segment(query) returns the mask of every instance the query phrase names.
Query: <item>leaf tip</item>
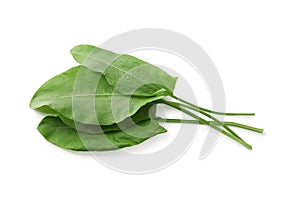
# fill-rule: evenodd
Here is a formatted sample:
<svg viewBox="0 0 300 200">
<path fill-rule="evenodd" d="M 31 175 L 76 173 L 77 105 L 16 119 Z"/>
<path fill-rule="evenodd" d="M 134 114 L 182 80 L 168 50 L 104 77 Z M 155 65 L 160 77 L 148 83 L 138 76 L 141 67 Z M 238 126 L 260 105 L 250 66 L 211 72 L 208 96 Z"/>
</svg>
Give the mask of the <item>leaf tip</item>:
<svg viewBox="0 0 300 200">
<path fill-rule="evenodd" d="M 88 54 L 93 51 L 96 47 L 91 45 L 83 44 L 79 45 L 78 45 L 74 47 L 70 50 L 70 52 L 75 60 L 79 63 L 81 64 Z"/>
</svg>

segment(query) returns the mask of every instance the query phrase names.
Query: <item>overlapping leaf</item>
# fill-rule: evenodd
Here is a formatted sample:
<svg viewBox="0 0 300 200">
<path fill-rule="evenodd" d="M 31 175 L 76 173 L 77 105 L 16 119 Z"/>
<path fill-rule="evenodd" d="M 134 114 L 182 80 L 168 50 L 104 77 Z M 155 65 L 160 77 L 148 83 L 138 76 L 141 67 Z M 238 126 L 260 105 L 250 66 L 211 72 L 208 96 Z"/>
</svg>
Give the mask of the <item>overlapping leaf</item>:
<svg viewBox="0 0 300 200">
<path fill-rule="evenodd" d="M 35 94 L 32 99 L 30 104 L 31 108 L 35 109 L 42 112 L 50 114 L 56 114 L 61 116 L 84 124 L 101 125 L 109 125 L 120 122 L 136 113 L 140 108 L 150 102 L 163 98 L 164 94 L 153 96 L 124 95 L 116 91 L 114 86 L 109 84 L 108 83 L 101 73 L 92 71 L 82 66 L 77 66 L 47 81 Z"/>
<path fill-rule="evenodd" d="M 77 132 L 77 130 L 70 127 L 63 123 L 58 117 L 53 117 L 49 116 L 44 118 L 38 127 L 39 132 L 44 136 L 46 140 L 60 147 L 67 149 L 78 151 L 100 151 L 113 150 L 131 146 L 136 145 L 158 134 L 166 132 L 167 131 L 156 122 L 149 120 L 145 120 L 137 123 L 138 126 L 134 126 L 124 130 L 106 132 L 105 134 L 90 134 L 81 132 Z M 140 127 L 143 127 L 142 132 Z"/>
<path fill-rule="evenodd" d="M 94 71 L 103 73 L 105 77 L 110 85 L 117 86 L 118 91 L 123 94 L 146 96 L 163 95 L 167 96 L 172 94 L 176 83 L 177 78 L 174 78 L 164 71 L 157 67 L 144 61 L 132 56 L 124 54 L 117 54 L 110 51 L 93 46 L 89 45 L 79 45 L 70 50 L 75 60 L 80 64 Z"/>
<path fill-rule="evenodd" d="M 62 122 L 66 124 L 66 125 L 79 131 L 80 132 L 84 132 L 92 134 L 96 134 L 109 132 L 114 131 L 125 130 L 129 128 L 130 127 L 135 126 L 137 122 L 138 123 L 145 120 L 152 119 L 155 117 L 156 113 L 156 104 L 154 103 L 149 103 L 139 109 L 134 115 L 129 117 L 122 121 L 122 122 L 109 125 L 105 125 L 103 126 L 87 124 L 82 123 L 71 120 L 62 116 L 59 116 Z"/>
</svg>

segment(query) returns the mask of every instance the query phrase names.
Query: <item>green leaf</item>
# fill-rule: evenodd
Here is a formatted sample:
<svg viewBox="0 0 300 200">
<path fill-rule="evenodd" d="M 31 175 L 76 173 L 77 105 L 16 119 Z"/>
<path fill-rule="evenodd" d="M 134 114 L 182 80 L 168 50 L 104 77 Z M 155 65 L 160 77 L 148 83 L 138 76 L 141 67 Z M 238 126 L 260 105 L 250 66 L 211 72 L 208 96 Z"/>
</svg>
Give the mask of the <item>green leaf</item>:
<svg viewBox="0 0 300 200">
<path fill-rule="evenodd" d="M 109 84 L 116 86 L 118 91 L 123 94 L 132 94 L 144 96 L 162 95 L 172 95 L 176 82 L 177 78 L 172 77 L 167 73 L 159 68 L 155 66 L 130 55 L 122 54 L 117 54 L 110 51 L 93 46 L 89 45 L 79 45 L 74 47 L 71 51 L 71 53 L 76 61 L 80 64 L 94 71 L 103 73 Z"/>
<path fill-rule="evenodd" d="M 145 120 L 130 128 L 126 129 L 126 132 L 122 131 L 107 132 L 106 134 L 95 134 L 79 133 L 74 129 L 69 127 L 62 122 L 58 117 L 53 117 L 49 116 L 44 118 L 38 127 L 39 132 L 43 135 L 46 140 L 60 147 L 67 149 L 78 151 L 100 151 L 113 150 L 131 146 L 136 145 L 141 143 L 149 138 L 161 133 L 165 133 L 167 131 L 162 127 L 156 122 L 151 120 Z"/>
<path fill-rule="evenodd" d="M 72 128 L 74 128 L 79 131 L 88 133 L 93 134 L 97 134 L 101 133 L 114 131 L 118 131 L 121 129 L 126 129 L 134 125 L 139 122 L 146 120 L 155 118 L 156 110 L 156 104 L 152 103 L 150 103 L 142 107 L 132 116 L 127 118 L 121 122 L 116 124 L 109 125 L 103 126 L 95 125 L 85 124 L 71 120 L 62 116 L 59 116 L 59 117 L 63 123 Z"/>
<path fill-rule="evenodd" d="M 68 70 L 60 75 L 56 76 L 45 83 L 34 95 L 30 103 L 30 107 L 44 113 L 51 114 L 55 114 L 84 124 L 101 125 L 109 125 L 120 122 L 136 113 L 141 107 L 149 103 L 164 97 L 164 95 L 150 96 L 126 95 L 118 93 L 113 85 L 108 84 L 102 73 L 92 71 L 82 66 L 78 66 Z"/>
</svg>

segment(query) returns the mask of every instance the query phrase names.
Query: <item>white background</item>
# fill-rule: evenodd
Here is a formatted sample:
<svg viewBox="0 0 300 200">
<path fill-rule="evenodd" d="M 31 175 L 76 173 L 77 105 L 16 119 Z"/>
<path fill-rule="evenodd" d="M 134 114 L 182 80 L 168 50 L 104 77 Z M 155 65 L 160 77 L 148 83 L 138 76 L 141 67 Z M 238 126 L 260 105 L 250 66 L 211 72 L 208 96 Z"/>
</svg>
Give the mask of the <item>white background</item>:
<svg viewBox="0 0 300 200">
<path fill-rule="evenodd" d="M 0 182 L 1 186 L 0 199 L 163 199 L 184 199 L 300 199 L 299 186 L 300 175 L 299 148 L 300 134 L 298 129 L 299 119 L 299 87 L 300 47 L 300 6 L 298 1 L 268 1 L 264 0 L 242 1 L 183 1 L 179 4 L 175 1 L 53 1 L 11 1 L 0 2 L 0 37 L 1 73 L 0 84 L 1 97 Z M 151 27 L 169 29 L 182 33 L 197 42 L 211 57 L 218 69 L 225 87 L 227 111 L 256 111 L 257 117 L 246 119 L 236 119 L 265 129 L 266 134 L 261 136 L 244 131 L 239 132 L 253 146 L 254 150 L 250 151 L 222 136 L 214 150 L 205 160 L 198 160 L 201 143 L 207 129 L 199 129 L 199 136 L 185 155 L 173 165 L 156 173 L 144 175 L 130 175 L 116 172 L 96 162 L 92 157 L 75 154 L 60 149 L 46 142 L 36 130 L 41 116 L 28 108 L 29 101 L 34 92 L 44 81 L 76 64 L 68 52 L 76 44 L 85 43 L 97 45 L 117 34 L 134 29 Z M 204 106 L 210 104 L 204 101 Z"/>
</svg>

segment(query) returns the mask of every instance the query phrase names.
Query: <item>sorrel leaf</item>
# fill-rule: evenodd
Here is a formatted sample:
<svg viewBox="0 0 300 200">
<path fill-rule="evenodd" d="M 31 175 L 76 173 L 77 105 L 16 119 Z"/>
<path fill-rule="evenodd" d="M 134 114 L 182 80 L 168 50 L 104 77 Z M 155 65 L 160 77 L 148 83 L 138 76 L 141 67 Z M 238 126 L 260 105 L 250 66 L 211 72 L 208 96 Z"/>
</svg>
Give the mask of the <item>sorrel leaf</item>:
<svg viewBox="0 0 300 200">
<path fill-rule="evenodd" d="M 109 85 L 101 73 L 95 72 L 81 66 L 77 66 L 68 70 L 60 75 L 56 76 L 48 81 L 36 92 L 31 101 L 30 107 L 39 111 L 49 114 L 55 114 L 84 124 L 103 125 L 109 125 L 120 122 L 136 113 L 141 107 L 150 102 L 163 98 L 165 96 L 150 96 L 124 95 L 117 92 L 112 85 Z M 96 86 L 92 85 L 93 82 L 98 84 Z M 83 81 L 78 84 L 78 79 Z"/>
<path fill-rule="evenodd" d="M 62 122 L 58 117 L 53 117 L 49 116 L 44 118 L 38 127 L 39 132 L 43 135 L 46 140 L 60 147 L 67 149 L 78 151 L 100 151 L 113 150 L 131 146 L 139 144 L 148 139 L 158 134 L 167 132 L 163 127 L 161 127 L 156 121 L 146 120 L 136 124 L 140 126 L 144 126 L 142 133 L 140 127 L 135 126 L 127 129 L 126 132 L 122 131 L 107 132 L 106 134 L 95 134 L 79 133 L 74 129 L 69 127 Z"/>
<path fill-rule="evenodd" d="M 59 116 L 59 117 L 63 123 L 72 128 L 74 128 L 79 131 L 93 134 L 106 133 L 104 132 L 118 131 L 121 129 L 126 129 L 134 125 L 139 122 L 150 119 L 154 119 L 155 118 L 156 110 L 156 104 L 153 103 L 149 103 L 142 107 L 132 116 L 127 118 L 121 122 L 116 124 L 101 126 L 97 125 L 85 124 L 71 120 L 62 116 Z"/>
<path fill-rule="evenodd" d="M 123 94 L 132 94 L 144 96 L 162 95 L 172 95 L 176 82 L 176 78 L 172 77 L 167 73 L 159 68 L 151 64 L 137 58 L 133 56 L 125 54 L 117 54 L 110 51 L 93 46 L 89 45 L 78 45 L 71 50 L 71 53 L 76 61 L 80 64 L 94 71 L 103 73 L 105 77 L 110 85 L 117 86 L 118 91 Z"/>
</svg>

